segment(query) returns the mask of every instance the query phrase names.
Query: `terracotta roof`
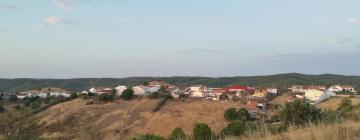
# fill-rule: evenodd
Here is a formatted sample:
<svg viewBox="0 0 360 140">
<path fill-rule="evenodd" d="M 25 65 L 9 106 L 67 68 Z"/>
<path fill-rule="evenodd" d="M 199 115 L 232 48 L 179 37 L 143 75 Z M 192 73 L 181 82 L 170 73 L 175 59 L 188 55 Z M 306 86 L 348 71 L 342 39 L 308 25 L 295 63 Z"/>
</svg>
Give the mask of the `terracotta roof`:
<svg viewBox="0 0 360 140">
<path fill-rule="evenodd" d="M 343 88 L 354 88 L 352 86 L 344 85 L 339 87 Z"/>
<path fill-rule="evenodd" d="M 247 110 L 257 110 L 257 103 L 255 102 L 250 102 L 252 101 L 248 102 L 247 105 L 246 103 L 244 108 Z"/>
<path fill-rule="evenodd" d="M 323 90 L 327 88 L 324 86 L 311 86 L 307 88 L 310 89 Z"/>
<path fill-rule="evenodd" d="M 240 90 L 245 90 L 249 89 L 245 86 L 237 85 L 231 85 L 233 86 L 229 86 L 223 89 L 229 90 L 231 89 Z"/>
</svg>

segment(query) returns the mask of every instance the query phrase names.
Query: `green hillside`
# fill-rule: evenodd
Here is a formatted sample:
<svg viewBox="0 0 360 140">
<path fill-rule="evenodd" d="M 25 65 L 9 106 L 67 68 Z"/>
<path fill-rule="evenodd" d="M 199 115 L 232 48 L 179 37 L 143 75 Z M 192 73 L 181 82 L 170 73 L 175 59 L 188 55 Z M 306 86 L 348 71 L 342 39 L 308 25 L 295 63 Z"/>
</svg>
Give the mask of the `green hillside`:
<svg viewBox="0 0 360 140">
<path fill-rule="evenodd" d="M 15 93 L 21 91 L 29 90 L 44 87 L 58 87 L 73 91 L 77 91 L 86 90 L 91 87 L 98 86 L 114 87 L 121 84 L 129 85 L 131 86 L 144 83 L 144 82 L 152 80 L 163 80 L 169 83 L 182 87 L 191 85 L 196 84 L 202 84 L 207 86 L 218 87 L 222 87 L 234 84 L 238 84 L 247 86 L 268 87 L 272 87 L 273 85 L 279 88 L 285 88 L 295 84 L 306 85 L 323 85 L 327 86 L 335 84 L 342 84 L 351 85 L 356 87 L 360 87 L 360 76 L 347 76 L 326 74 L 320 75 L 309 75 L 294 73 L 289 73 L 287 74 L 281 74 L 265 76 L 250 76 L 228 77 L 211 78 L 209 77 L 140 77 L 118 78 L 90 78 L 68 79 L 0 79 L 0 90 L 9 93 Z"/>
</svg>

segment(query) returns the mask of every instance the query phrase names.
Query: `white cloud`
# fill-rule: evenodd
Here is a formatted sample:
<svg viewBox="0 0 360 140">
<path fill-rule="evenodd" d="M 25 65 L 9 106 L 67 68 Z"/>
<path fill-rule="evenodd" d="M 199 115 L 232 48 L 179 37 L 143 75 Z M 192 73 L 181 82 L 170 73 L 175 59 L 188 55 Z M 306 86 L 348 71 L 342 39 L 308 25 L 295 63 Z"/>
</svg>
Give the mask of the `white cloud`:
<svg viewBox="0 0 360 140">
<path fill-rule="evenodd" d="M 68 11 L 72 9 L 72 5 L 70 1 L 69 3 L 69 0 L 53 0 L 53 3 L 59 8 L 65 11 Z"/>
<path fill-rule="evenodd" d="M 353 24 L 360 24 L 360 18 L 352 18 L 347 21 Z"/>
<path fill-rule="evenodd" d="M 54 25 L 58 24 L 63 23 L 63 20 L 57 17 L 51 16 L 47 17 L 43 20 L 48 24 Z"/>
</svg>

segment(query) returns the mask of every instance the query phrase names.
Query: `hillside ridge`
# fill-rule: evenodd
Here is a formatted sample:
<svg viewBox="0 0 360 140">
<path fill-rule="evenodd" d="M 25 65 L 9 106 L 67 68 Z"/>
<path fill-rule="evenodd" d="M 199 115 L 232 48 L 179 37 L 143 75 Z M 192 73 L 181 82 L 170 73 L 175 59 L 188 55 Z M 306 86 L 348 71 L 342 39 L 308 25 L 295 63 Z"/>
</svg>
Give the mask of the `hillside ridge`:
<svg viewBox="0 0 360 140">
<path fill-rule="evenodd" d="M 145 83 L 144 82 L 155 80 L 162 80 L 174 85 L 181 87 L 198 84 L 215 87 L 222 87 L 237 84 L 248 86 L 266 87 L 275 86 L 279 88 L 285 88 L 295 84 L 306 85 L 320 85 L 329 86 L 335 84 L 339 84 L 350 85 L 356 87 L 360 87 L 360 76 L 350 76 L 331 74 L 327 74 L 313 75 L 297 73 L 286 73 L 282 74 L 259 76 L 245 76 L 223 77 L 201 77 L 183 76 L 161 77 L 139 77 L 117 78 L 84 78 L 62 79 L 36 79 L 28 78 L 6 79 L 0 79 L 0 92 L 15 93 L 22 91 L 31 90 L 44 87 L 57 87 L 72 91 L 79 91 L 86 90 L 92 87 L 102 86 L 105 87 L 114 87 L 122 84 L 132 86 Z"/>
</svg>

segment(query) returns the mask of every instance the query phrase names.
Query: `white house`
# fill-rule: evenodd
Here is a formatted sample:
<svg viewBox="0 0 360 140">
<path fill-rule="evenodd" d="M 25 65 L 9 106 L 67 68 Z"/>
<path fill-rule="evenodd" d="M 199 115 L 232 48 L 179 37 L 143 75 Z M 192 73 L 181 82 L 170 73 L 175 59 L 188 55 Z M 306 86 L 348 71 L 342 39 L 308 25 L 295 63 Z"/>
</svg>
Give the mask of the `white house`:
<svg viewBox="0 0 360 140">
<path fill-rule="evenodd" d="M 135 95 L 145 95 L 146 91 L 146 87 L 144 86 L 136 86 L 132 87 L 133 90 Z"/>
<path fill-rule="evenodd" d="M 324 100 L 332 96 L 334 96 L 334 93 L 329 91 L 324 91 L 312 89 L 305 91 L 305 94 L 304 95 L 305 99 L 316 102 L 319 102 Z"/>
<path fill-rule="evenodd" d="M 135 96 L 136 95 L 146 95 L 159 91 L 160 87 L 156 87 L 140 86 L 134 86 L 133 88 Z"/>
<path fill-rule="evenodd" d="M 290 92 L 297 93 L 302 93 L 306 91 L 307 89 L 304 88 L 306 87 L 299 85 L 295 85 L 290 88 L 288 89 L 292 91 Z"/>
<path fill-rule="evenodd" d="M 119 96 L 122 95 L 122 92 L 127 89 L 127 86 L 123 85 L 118 85 L 120 86 L 115 87 L 115 94 Z"/>
<path fill-rule="evenodd" d="M 40 93 L 37 95 L 39 98 L 44 98 L 48 97 L 48 93 L 42 93 L 44 92 Z"/>
<path fill-rule="evenodd" d="M 343 86 L 339 85 L 336 85 L 332 86 L 327 90 L 335 93 L 340 92 L 344 92 L 348 91 L 353 93 L 358 92 L 353 88 L 355 87 L 349 86 Z"/>
<path fill-rule="evenodd" d="M 104 87 L 93 87 L 89 89 L 90 94 L 91 93 L 100 94 L 106 93 L 109 94 L 113 93 L 113 89 L 112 88 Z"/>
<path fill-rule="evenodd" d="M 69 97 L 71 96 L 71 94 L 63 92 L 50 92 L 50 96 L 55 96 L 56 97 L 60 96 Z"/>
<path fill-rule="evenodd" d="M 192 86 L 188 89 L 190 89 L 190 96 L 193 97 L 205 97 L 205 95 L 206 87 L 201 85 L 194 85 L 196 86 Z"/>
<path fill-rule="evenodd" d="M 278 91 L 278 89 L 276 88 L 268 88 L 267 91 L 269 94 L 277 95 Z"/>
</svg>

